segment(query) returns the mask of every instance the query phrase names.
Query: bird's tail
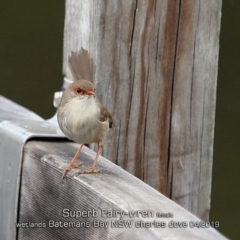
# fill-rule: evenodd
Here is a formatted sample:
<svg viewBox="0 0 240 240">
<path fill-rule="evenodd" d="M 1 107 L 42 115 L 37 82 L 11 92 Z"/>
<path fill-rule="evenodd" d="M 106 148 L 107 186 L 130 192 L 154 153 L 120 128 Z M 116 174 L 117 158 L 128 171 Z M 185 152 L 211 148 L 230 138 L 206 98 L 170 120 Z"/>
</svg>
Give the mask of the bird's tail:
<svg viewBox="0 0 240 240">
<path fill-rule="evenodd" d="M 96 68 L 96 64 L 94 59 L 87 50 L 86 50 L 82 48 L 81 49 L 79 52 L 71 52 L 71 54 L 68 59 L 69 68 L 70 68 L 74 81 L 83 79 L 86 80 L 93 82 L 95 75 Z"/>
</svg>

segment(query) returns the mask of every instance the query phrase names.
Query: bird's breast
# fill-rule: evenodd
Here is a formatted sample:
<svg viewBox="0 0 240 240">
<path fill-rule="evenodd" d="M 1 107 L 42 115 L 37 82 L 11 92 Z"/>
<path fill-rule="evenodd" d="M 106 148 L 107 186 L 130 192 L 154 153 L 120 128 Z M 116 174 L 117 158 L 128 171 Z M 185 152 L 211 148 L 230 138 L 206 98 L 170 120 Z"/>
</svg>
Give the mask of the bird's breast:
<svg viewBox="0 0 240 240">
<path fill-rule="evenodd" d="M 108 122 L 102 122 L 98 119 L 100 119 L 100 109 L 97 103 L 93 97 L 87 97 L 80 99 L 75 99 L 70 101 L 63 107 L 58 109 L 58 119 L 59 125 L 64 134 L 70 139 L 78 143 L 93 143 L 103 141 L 108 131 Z"/>
</svg>

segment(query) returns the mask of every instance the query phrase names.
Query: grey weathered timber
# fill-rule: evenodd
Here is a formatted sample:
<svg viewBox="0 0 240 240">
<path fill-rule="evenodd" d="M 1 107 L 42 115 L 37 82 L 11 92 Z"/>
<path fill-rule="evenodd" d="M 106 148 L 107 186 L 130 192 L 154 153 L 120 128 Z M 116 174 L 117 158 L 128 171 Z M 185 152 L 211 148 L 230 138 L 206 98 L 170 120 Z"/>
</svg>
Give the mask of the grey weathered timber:
<svg viewBox="0 0 240 240">
<path fill-rule="evenodd" d="M 88 174 L 78 175 L 79 169 L 73 169 L 68 174 L 66 180 L 62 181 L 61 177 L 63 170 L 68 164 L 79 146 L 78 144 L 66 142 L 42 141 L 29 141 L 25 146 L 23 159 L 21 189 L 20 195 L 19 216 L 18 220 L 19 224 L 26 223 L 34 223 L 32 227 L 26 227 L 18 228 L 18 239 L 59 239 L 122 239 L 168 239 L 175 240 L 190 239 L 209 240 L 214 239 L 219 240 L 227 238 L 221 236 L 214 228 L 190 228 L 189 223 L 201 221 L 199 219 L 151 187 L 108 160 L 102 157 L 99 160 L 97 167 L 103 171 L 99 174 Z M 84 146 L 82 153 L 80 154 L 79 161 L 84 164 L 82 170 L 89 168 L 91 165 L 96 153 Z M 118 224 L 121 216 L 118 214 L 114 217 L 110 217 L 102 216 L 107 209 L 111 213 L 118 211 L 125 214 L 122 219 L 122 223 L 132 222 L 132 227 L 115 227 L 113 223 Z M 147 222 L 153 223 L 155 222 L 166 222 L 166 227 L 143 227 L 143 224 Z M 180 222 L 181 224 L 186 221 L 186 228 L 170 228 L 168 225 L 170 221 Z M 146 210 L 150 211 L 148 216 L 142 215 L 131 217 L 129 213 Z M 172 217 L 156 217 L 156 213 L 172 214 Z M 108 224 L 106 228 L 100 227 L 95 224 L 98 222 Z M 90 211 L 89 216 L 79 217 L 85 211 Z M 140 223 L 142 220 L 142 226 L 138 228 L 134 226 Z M 65 227 L 59 227 L 60 224 L 65 224 Z M 77 224 L 82 224 L 82 227 L 77 227 Z M 96 215 L 91 216 L 94 210 Z M 76 211 L 78 211 L 78 219 L 76 216 Z"/>
<path fill-rule="evenodd" d="M 16 236 L 16 230 L 15 224 L 16 220 L 17 200 L 18 193 L 19 181 L 20 164 L 21 156 L 18 152 L 17 146 L 19 145 L 19 139 L 9 137 L 7 142 L 6 140 L 8 136 L 3 135 L 0 127 L 0 216 L 0 239 L 14 239 Z M 2 96 L 0 96 L 0 123 L 5 120 L 20 120 L 29 120 L 44 121 L 41 117 L 25 108 Z M 7 154 L 2 151 L 1 150 L 8 150 L 13 154 Z M 13 155 L 15 155 L 17 159 L 13 159 Z"/>
<path fill-rule="evenodd" d="M 219 40 L 221 9 L 222 0 L 142 0 L 116 1 L 102 0 L 96 1 L 66 0 L 66 13 L 65 18 L 63 72 L 68 78 L 72 78 L 66 61 L 72 51 L 77 51 L 82 47 L 90 51 L 96 60 L 97 66 L 95 82 L 98 96 L 100 100 L 109 110 L 115 119 L 114 127 L 104 145 L 103 155 L 175 201 L 201 218 L 207 220 L 209 216 L 210 203 L 214 126 Z"/>
<path fill-rule="evenodd" d="M 1 195 L 0 204 L 1 202 L 0 211 L 0 238 L 6 240 L 11 240 L 16 238 L 16 222 L 18 211 L 19 192 L 20 184 L 20 171 L 21 173 L 23 147 L 28 140 L 33 137 L 38 138 L 65 138 L 59 128 L 46 121 L 32 112 L 24 108 L 5 98 L 0 96 L 0 197 Z"/>
<path fill-rule="evenodd" d="M 20 105 L 19 105 L 12 101 L 0 95 L 0 122 L 4 120 L 33 120 L 40 121 L 44 119 L 40 117 L 40 116 L 33 112 L 27 109 Z"/>
<path fill-rule="evenodd" d="M 198 239 L 215 240 L 227 239 L 212 228 L 190 228 L 191 222 L 200 223 L 199 219 L 157 191 L 103 157 L 100 157 L 97 167 L 103 171 L 99 174 L 77 175 L 79 169 L 74 169 L 68 173 L 66 180 L 63 183 L 61 178 L 63 170 L 69 163 L 79 146 L 74 143 L 54 139 L 40 140 L 28 140 L 24 148 L 18 205 L 17 232 L 17 239 L 59 239 L 164 239 Z M 0 120 L 41 120 L 39 116 L 7 99 L 0 96 Z M 83 169 L 88 168 L 92 163 L 96 153 L 85 146 L 78 160 L 84 164 Z M 100 216 L 106 208 L 110 213 L 114 211 L 124 214 L 121 222 L 117 222 L 120 218 L 119 214 L 114 217 Z M 171 228 L 167 225 L 172 221 L 185 223 L 187 227 Z M 66 216 L 70 211 L 74 214 L 84 214 L 84 211 L 89 211 L 89 216 L 75 218 Z M 128 220 L 133 227 L 116 227 L 118 223 L 127 223 Z M 98 222 L 110 224 L 105 229 L 95 225 Z M 153 227 L 156 222 L 164 222 L 166 227 Z M 0 195 L 0 208 L 4 208 L 3 199 L 7 195 Z M 0 239 L 7 239 L 3 232 L 0 232 Z M 157 217 L 157 213 L 165 214 L 169 217 Z M 1 170 L 8 170 L 6 166 L 0 165 Z M 134 217 L 130 215 L 138 211 L 139 215 Z M 152 227 L 142 227 L 148 222 Z M 14 231 L 15 224 L 7 231 Z M 4 224 L 5 218 L 1 218 L 0 224 Z M 141 222 L 142 226 L 138 228 L 134 227 Z M 0 183 L 4 180 L 0 174 Z M 148 217 L 143 216 L 148 210 Z M 95 210 L 95 218 L 91 215 Z M 12 199 L 8 199 L 10 204 Z"/>
<path fill-rule="evenodd" d="M 201 1 L 182 1 L 179 22 L 177 48 L 176 47 L 175 75 L 173 84 L 172 109 L 170 139 L 169 184 L 172 190 L 169 196 L 174 200 L 187 209 L 196 214 L 203 219 L 207 219 L 210 209 L 211 178 L 212 174 L 213 146 L 214 132 L 215 112 L 219 43 L 220 21 L 221 14 L 220 10 L 222 1 L 218 0 L 210 1 Z"/>
</svg>

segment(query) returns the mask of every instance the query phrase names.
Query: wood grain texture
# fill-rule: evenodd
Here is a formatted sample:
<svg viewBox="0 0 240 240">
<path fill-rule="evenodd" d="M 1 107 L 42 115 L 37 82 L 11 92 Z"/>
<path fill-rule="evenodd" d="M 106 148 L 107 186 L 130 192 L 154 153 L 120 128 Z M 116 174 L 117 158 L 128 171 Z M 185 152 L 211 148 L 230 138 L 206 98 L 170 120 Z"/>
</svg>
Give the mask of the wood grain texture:
<svg viewBox="0 0 240 240">
<path fill-rule="evenodd" d="M 206 1 L 202 0 L 131 0 L 111 1 L 107 0 L 87 1 L 66 0 L 66 8 L 64 36 L 63 74 L 72 79 L 67 63 L 68 57 L 72 51 L 77 51 L 82 47 L 88 50 L 94 57 L 97 65 L 95 83 L 99 99 L 107 108 L 113 116 L 115 125 L 104 145 L 103 155 L 180 204 L 203 219 L 207 220 L 209 215 L 211 186 L 212 156 L 215 107 L 220 20 L 221 12 L 221 0 Z"/>
<path fill-rule="evenodd" d="M 63 170 L 68 164 L 78 148 L 78 144 L 66 142 L 54 142 L 49 140 L 47 141 L 30 141 L 25 145 L 23 158 L 21 188 L 20 194 L 18 223 L 30 223 L 41 224 L 42 227 L 25 227 L 18 228 L 18 239 L 59 239 L 130 239 L 172 239 L 176 240 L 181 239 L 193 239 L 205 240 L 217 239 L 215 240 L 227 239 L 222 236 L 213 228 L 198 229 L 189 227 L 185 228 L 146 228 L 142 227 L 138 228 L 134 227 L 136 222 L 142 221 L 144 222 L 163 221 L 167 224 L 172 220 L 182 222 L 199 221 L 199 219 L 143 182 L 101 156 L 98 163 L 98 168 L 102 169 L 102 173 L 98 174 L 93 174 L 77 175 L 78 169 L 73 169 L 67 176 L 66 180 L 63 183 L 61 177 Z M 101 215 L 102 209 L 115 210 L 123 212 L 149 210 L 153 211 L 153 216 L 149 217 L 131 217 L 127 215 L 122 219 L 132 221 L 133 225 L 131 228 L 116 228 L 110 225 L 105 229 L 97 227 L 93 227 L 93 221 L 109 222 L 119 220 L 119 216 L 107 218 Z M 84 165 L 83 169 L 89 167 L 94 159 L 95 153 L 88 148 L 84 147 L 79 159 Z M 77 218 L 63 216 L 63 208 L 72 211 L 91 211 L 94 209 L 99 215 L 95 217 L 91 215 Z M 66 227 L 69 224 L 75 224 L 78 222 L 89 222 L 91 227 Z M 163 213 L 172 213 L 174 217 L 166 218 L 156 218 L 156 212 Z M 65 227 L 51 227 L 54 220 L 54 224 L 64 223 Z"/>
<path fill-rule="evenodd" d="M 176 51 L 175 74 L 173 86 L 173 92 L 172 113 L 170 135 L 169 189 L 171 189 L 170 195 L 173 200 L 177 202 L 185 208 L 196 214 L 203 219 L 208 219 L 210 208 L 211 178 L 212 170 L 214 126 L 218 61 L 218 54 L 219 48 L 218 44 L 220 27 L 220 13 L 221 1 L 207 1 L 182 1 L 180 5 L 180 15 L 178 33 L 178 38 Z"/>
</svg>

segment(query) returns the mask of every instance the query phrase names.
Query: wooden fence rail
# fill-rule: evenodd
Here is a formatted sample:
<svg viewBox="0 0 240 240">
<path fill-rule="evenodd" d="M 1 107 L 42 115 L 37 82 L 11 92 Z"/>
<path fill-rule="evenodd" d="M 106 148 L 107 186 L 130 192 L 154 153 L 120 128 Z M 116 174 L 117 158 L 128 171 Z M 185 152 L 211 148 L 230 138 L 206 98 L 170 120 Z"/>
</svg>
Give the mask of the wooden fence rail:
<svg viewBox="0 0 240 240">
<path fill-rule="evenodd" d="M 194 223 L 199 224 L 199 219 L 190 213 L 185 208 L 206 222 L 209 218 L 214 128 L 221 6 L 222 0 L 146 0 L 114 1 L 102 0 L 96 1 L 66 0 L 63 59 L 63 73 L 67 78 L 72 79 L 66 60 L 72 51 L 77 51 L 82 47 L 86 49 L 95 57 L 97 65 L 95 83 L 98 97 L 113 115 L 114 127 L 105 142 L 103 154 L 98 163 L 103 173 L 94 175 L 77 175 L 77 170 L 72 170 L 65 181 L 61 182 L 61 174 L 75 152 L 77 145 L 66 140 L 40 139 L 33 139 L 25 145 L 24 150 L 18 209 L 18 221 L 17 235 L 18 239 L 184 239 L 225 239 L 215 229 L 201 226 L 199 229 Z M 22 119 L 43 120 L 38 116 L 0 96 L 0 120 L 18 120 Z M 86 167 L 91 165 L 94 154 L 92 150 L 85 147 L 79 159 Z M 1 172 L 8 168 L 7 160 L 1 157 Z M 6 186 L 6 180 L 0 177 L 0 186 Z M 35 227 L 25 227 L 29 223 L 36 223 Z M 0 225 L 5 226 L 4 219 L 0 219 Z M 123 224 L 133 224 L 129 228 Z M 133 217 L 130 213 L 139 215 Z M 212 226 L 217 227 L 217 221 Z M 11 226 L 11 231 L 17 226 Z M 169 198 L 181 205 L 172 202 Z"/>
<path fill-rule="evenodd" d="M 101 174 L 77 175 L 77 169 L 71 171 L 63 183 L 61 178 L 62 172 L 67 165 L 77 149 L 77 144 L 63 140 L 45 139 L 31 139 L 24 147 L 18 206 L 17 231 L 17 239 L 135 239 L 216 239 L 226 239 L 218 233 L 215 229 L 207 227 L 199 228 L 200 219 L 190 213 L 154 189 L 105 158 L 100 157 L 98 167 L 103 170 Z M 38 121 L 40 117 L 16 104 L 0 96 L 0 119 L 13 121 L 27 118 Z M 85 147 L 79 158 L 86 168 L 90 166 L 95 155 L 93 151 Z M 1 168 L 7 170 L 8 158 L 3 163 L 1 155 Z M 0 184 L 7 180 L 0 177 Z M 6 239 L 0 232 L 0 239 Z M 218 222 L 210 224 L 217 226 Z M 11 226 L 12 232 L 16 226 Z M 0 207 L 3 207 L 0 200 Z M 5 220 L 1 219 L 0 224 Z"/>
</svg>

